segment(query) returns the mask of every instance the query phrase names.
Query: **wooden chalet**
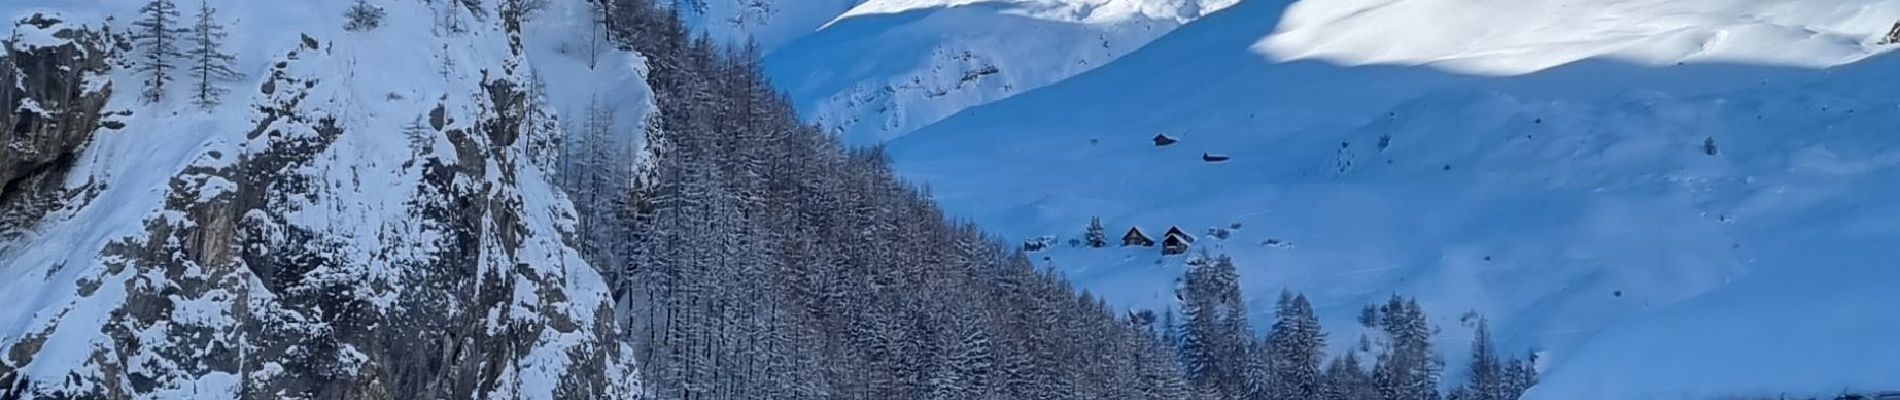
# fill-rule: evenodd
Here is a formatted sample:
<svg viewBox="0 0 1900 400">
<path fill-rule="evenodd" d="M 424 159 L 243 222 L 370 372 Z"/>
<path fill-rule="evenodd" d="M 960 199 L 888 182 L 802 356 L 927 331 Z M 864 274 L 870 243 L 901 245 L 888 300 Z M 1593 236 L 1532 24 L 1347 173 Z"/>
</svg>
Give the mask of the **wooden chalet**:
<svg viewBox="0 0 1900 400">
<path fill-rule="evenodd" d="M 1172 255 L 1185 254 L 1191 247 L 1194 241 L 1193 237 L 1187 234 L 1178 227 L 1171 227 L 1166 233 L 1161 243 L 1163 255 Z"/>
<path fill-rule="evenodd" d="M 1151 247 L 1156 242 L 1148 237 L 1137 227 L 1132 227 L 1122 238 L 1123 242 L 1122 247 L 1128 247 L 1132 246 Z"/>
</svg>

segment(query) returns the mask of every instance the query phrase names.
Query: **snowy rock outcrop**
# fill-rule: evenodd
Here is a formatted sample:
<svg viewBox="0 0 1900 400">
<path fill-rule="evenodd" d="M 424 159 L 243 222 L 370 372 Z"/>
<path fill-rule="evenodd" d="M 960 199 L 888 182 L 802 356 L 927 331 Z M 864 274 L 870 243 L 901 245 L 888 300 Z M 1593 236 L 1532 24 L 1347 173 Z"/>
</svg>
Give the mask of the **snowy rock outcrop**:
<svg viewBox="0 0 1900 400">
<path fill-rule="evenodd" d="M 508 8 L 513 2 L 385 3 L 387 19 L 378 30 L 342 30 L 347 0 L 274 4 L 214 0 L 245 32 L 236 69 L 247 77 L 220 83 L 231 90 L 222 105 L 205 108 L 175 98 L 153 102 L 107 89 L 142 82 L 130 68 L 106 69 L 107 15 L 130 16 L 142 0 L 80 4 L 93 20 L 67 23 L 54 46 L 10 47 L 9 60 L 29 82 L 16 104 L 39 104 L 36 117 L 14 112 L 4 148 L 0 175 L 50 193 L 87 190 L 85 198 L 62 197 L 49 208 L 8 201 L 7 213 L 51 209 L 36 226 L 0 243 L 0 291 L 23 299 L 0 309 L 0 398 L 259 398 L 360 399 L 451 398 L 627 398 L 638 391 L 630 348 L 618 339 L 607 284 L 570 244 L 574 213 L 545 170 L 553 139 L 564 135 L 549 91 L 541 90 L 531 65 L 582 62 L 562 59 L 531 60 L 522 25 L 532 23 Z M 120 118 L 93 139 L 101 108 Z M 583 7 L 579 0 L 553 2 L 558 9 Z"/>
<path fill-rule="evenodd" d="M 104 76 L 110 69 L 107 59 L 112 49 L 107 33 L 71 26 L 57 16 L 35 13 L 14 23 L 11 38 L 3 40 L 5 53 L 0 59 L 0 83 L 0 106 L 0 157 L 0 237 L 31 224 L 67 193 L 61 184 L 65 175 L 100 125 L 101 110 L 111 93 L 111 86 Z"/>
</svg>

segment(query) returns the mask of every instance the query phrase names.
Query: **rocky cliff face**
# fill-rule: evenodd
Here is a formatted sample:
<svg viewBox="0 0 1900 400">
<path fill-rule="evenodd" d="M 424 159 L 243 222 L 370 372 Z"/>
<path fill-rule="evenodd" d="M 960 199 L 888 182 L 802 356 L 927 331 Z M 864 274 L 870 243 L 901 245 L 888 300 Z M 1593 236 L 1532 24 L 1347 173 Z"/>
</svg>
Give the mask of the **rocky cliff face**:
<svg viewBox="0 0 1900 400">
<path fill-rule="evenodd" d="M 4 41 L 5 56 L 0 58 L 0 82 L 9 82 L 0 88 L 0 138 L 0 235 L 27 227 L 68 194 L 62 184 L 66 172 L 73 166 L 76 157 L 100 127 L 101 111 L 111 93 L 111 83 L 104 77 L 111 67 L 106 63 L 112 51 L 108 43 L 109 33 L 72 27 L 58 17 L 35 13 L 13 24 L 13 38 Z"/>
<path fill-rule="evenodd" d="M 18 111 L 0 118 L 11 129 L 0 148 L 0 181 L 8 184 L 1 210 L 42 220 L 30 233 L 0 243 L 0 291 L 34 299 L 0 312 L 0 398 L 215 398 L 388 399 L 431 398 L 628 398 L 638 391 L 629 348 L 616 338 L 611 301 L 600 274 L 572 249 L 572 208 L 547 182 L 546 138 L 562 136 L 534 83 L 517 19 L 466 1 L 454 5 L 390 4 L 388 25 L 374 32 L 343 32 L 338 22 L 287 33 L 240 83 L 225 106 L 205 110 L 110 95 L 112 82 L 137 82 L 133 74 L 108 71 L 109 32 L 101 28 L 66 27 L 50 37 L 65 39 L 54 46 L 11 47 L 8 69 L 29 84 L 0 90 Z M 462 20 L 461 32 L 437 36 L 432 20 L 405 21 L 404 15 L 445 15 Z M 104 124 L 111 136 L 88 148 L 92 132 Z M 322 16 L 350 1 L 313 3 Z M 54 16 L 23 22 L 56 27 Z M 100 123 L 104 113 L 125 121 Z M 101 110 L 123 107 L 131 116 Z"/>
</svg>

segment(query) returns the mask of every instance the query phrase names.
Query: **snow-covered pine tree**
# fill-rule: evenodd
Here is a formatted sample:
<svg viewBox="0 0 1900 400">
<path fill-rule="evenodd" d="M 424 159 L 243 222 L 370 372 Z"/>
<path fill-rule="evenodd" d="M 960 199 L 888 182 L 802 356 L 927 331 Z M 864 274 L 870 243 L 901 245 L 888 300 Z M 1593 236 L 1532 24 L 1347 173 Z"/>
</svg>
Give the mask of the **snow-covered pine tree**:
<svg viewBox="0 0 1900 400">
<path fill-rule="evenodd" d="M 355 32 L 373 30 L 381 26 L 387 12 L 382 7 L 370 4 L 368 0 L 357 0 L 345 13 L 346 20 L 345 30 Z"/>
<path fill-rule="evenodd" d="M 1276 362 L 1269 350 L 1269 342 L 1264 338 L 1256 340 L 1250 340 L 1247 344 L 1247 357 L 1242 361 L 1243 399 L 1260 400 L 1273 399 L 1275 387 L 1274 388 L 1273 366 Z"/>
<path fill-rule="evenodd" d="M 220 97 L 229 91 L 217 84 L 221 81 L 237 78 L 241 75 L 234 70 L 235 56 L 223 50 L 224 42 L 228 35 L 223 24 L 217 20 L 216 9 L 209 6 L 208 1 L 201 1 L 200 9 L 189 33 L 190 48 L 185 51 L 184 55 L 189 64 L 188 70 L 194 80 L 193 102 L 201 107 L 210 108 L 220 104 Z"/>
<path fill-rule="evenodd" d="M 1325 358 L 1325 342 L 1324 333 L 1312 308 L 1305 296 L 1283 292 L 1275 323 L 1267 341 L 1267 358 L 1271 360 L 1268 399 L 1277 400 L 1296 400 L 1316 398 L 1319 394 L 1323 378 L 1321 369 Z"/>
<path fill-rule="evenodd" d="M 1105 230 L 1099 217 L 1092 217 L 1090 223 L 1085 232 L 1085 243 L 1090 247 L 1101 248 L 1108 244 Z"/>
<path fill-rule="evenodd" d="M 1431 349 L 1432 330 L 1423 311 L 1416 301 L 1395 295 L 1378 310 L 1379 325 L 1386 337 L 1386 345 L 1375 366 L 1373 374 L 1374 385 L 1382 400 L 1438 400 L 1440 396 L 1438 389 L 1443 362 Z"/>
<path fill-rule="evenodd" d="M 1449 398 L 1453 400 L 1515 400 L 1515 396 L 1506 393 L 1506 387 L 1504 366 L 1498 357 L 1491 339 L 1487 321 L 1480 316 L 1476 322 L 1468 374 L 1468 382 L 1461 387 L 1454 390 Z"/>
<path fill-rule="evenodd" d="M 1537 357 L 1535 352 L 1526 355 L 1524 359 L 1512 358 L 1504 368 L 1503 398 L 1513 400 L 1521 398 L 1524 393 L 1537 384 Z"/>
<path fill-rule="evenodd" d="M 1247 327 L 1245 307 L 1237 284 L 1237 274 L 1231 259 L 1225 256 L 1210 258 L 1204 256 L 1190 262 L 1188 273 L 1178 297 L 1182 298 L 1182 313 L 1186 319 L 1182 333 L 1182 362 L 1187 381 L 1198 391 L 1226 400 L 1243 398 L 1246 391 L 1246 375 L 1244 367 L 1248 358 L 1250 338 Z"/>
<path fill-rule="evenodd" d="M 148 75 L 144 89 L 143 96 L 146 100 L 155 102 L 163 99 L 168 84 L 174 80 L 175 60 L 183 55 L 178 44 L 179 37 L 189 31 L 180 25 L 180 15 L 175 4 L 170 0 L 150 0 L 139 10 L 140 18 L 133 22 L 133 28 L 130 35 L 135 45 L 142 53 L 135 67 L 136 71 Z"/>
<path fill-rule="evenodd" d="M 1516 400 L 1536 382 L 1536 373 L 1534 368 L 1535 354 L 1531 354 L 1527 360 L 1514 358 L 1507 360 L 1501 359 L 1496 350 L 1487 320 L 1479 316 L 1475 327 L 1467 382 L 1454 390 L 1448 398 L 1454 400 Z"/>
<path fill-rule="evenodd" d="M 1129 321 L 1128 350 L 1132 356 L 1133 380 L 1134 386 L 1131 390 L 1129 398 L 1145 400 L 1181 400 L 1187 394 L 1171 350 L 1156 333 L 1157 325 L 1162 323 L 1154 312 L 1145 310 L 1131 314 Z"/>
<path fill-rule="evenodd" d="M 1362 364 L 1356 351 L 1349 351 L 1344 355 L 1334 360 L 1328 365 L 1325 378 L 1325 384 L 1320 394 L 1317 398 L 1321 400 L 1364 400 L 1376 398 L 1376 392 L 1369 377 Z"/>
</svg>

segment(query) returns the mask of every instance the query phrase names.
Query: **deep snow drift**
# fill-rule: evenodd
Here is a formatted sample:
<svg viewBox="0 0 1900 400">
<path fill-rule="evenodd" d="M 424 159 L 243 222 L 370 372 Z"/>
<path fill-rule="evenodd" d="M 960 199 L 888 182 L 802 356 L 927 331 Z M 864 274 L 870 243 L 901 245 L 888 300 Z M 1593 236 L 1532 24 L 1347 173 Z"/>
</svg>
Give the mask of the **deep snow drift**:
<svg viewBox="0 0 1900 400">
<path fill-rule="evenodd" d="M 1900 388 L 1900 317 L 1899 272 L 1889 250 L 1900 237 L 1900 141 L 1890 137 L 1900 126 L 1900 62 L 1875 43 L 1900 14 L 1900 1 L 1852 1 L 1815 4 L 1746 0 L 1675 2 L 1624 0 L 1512 2 L 1251 0 L 1182 27 L 1117 61 L 1054 85 L 960 113 L 889 143 L 899 172 L 928 185 L 946 209 L 1019 241 L 1053 234 L 1060 245 L 1034 256 L 1121 307 L 1168 308 L 1183 257 L 1162 257 L 1156 248 L 1078 248 L 1067 245 L 1097 215 L 1115 236 L 1136 225 L 1155 238 L 1172 225 L 1202 236 L 1196 247 L 1236 256 L 1256 320 L 1265 322 L 1282 287 L 1311 295 L 1338 346 L 1355 341 L 1359 307 L 1395 293 L 1419 296 L 1435 319 L 1451 380 L 1460 376 L 1469 334 L 1458 318 L 1467 310 L 1487 315 L 1507 351 L 1540 351 L 1546 380 L 1528 396 L 1538 399 L 1713 398 L 1728 395 L 1820 395 Z M 1160 132 L 1181 140 L 1159 149 L 1149 139 Z M 1203 153 L 1230 155 L 1227 162 L 1203 162 Z M 1232 232 L 1226 240 L 1207 234 L 1212 227 Z"/>
</svg>

